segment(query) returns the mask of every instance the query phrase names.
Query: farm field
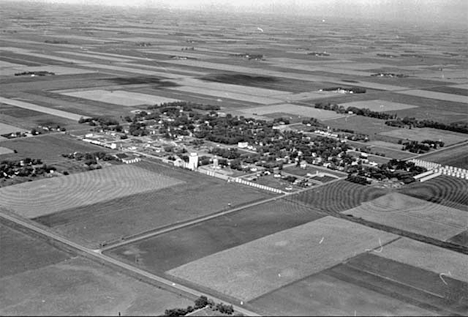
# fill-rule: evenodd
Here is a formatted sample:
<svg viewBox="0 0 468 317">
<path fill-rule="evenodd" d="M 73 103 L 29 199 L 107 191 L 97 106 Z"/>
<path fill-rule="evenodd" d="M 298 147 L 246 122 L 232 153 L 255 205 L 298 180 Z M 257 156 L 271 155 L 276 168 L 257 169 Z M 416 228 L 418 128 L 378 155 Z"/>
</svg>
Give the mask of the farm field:
<svg viewBox="0 0 468 317">
<path fill-rule="evenodd" d="M 88 90 L 86 91 L 82 91 L 62 93 L 63 94 L 69 96 L 93 100 L 96 101 L 114 104 L 122 106 L 129 106 L 150 105 L 171 102 L 178 101 L 174 99 L 167 98 L 150 95 L 136 93 L 132 92 L 117 90 L 113 91 L 99 90 Z"/>
<path fill-rule="evenodd" d="M 159 274 L 174 268 L 224 250 L 238 246 L 263 237 L 319 219 L 324 215 L 304 206 L 286 201 L 283 199 L 247 208 L 237 212 L 167 233 L 109 250 L 106 254 L 129 263 L 134 263 L 137 258 L 138 265 L 149 271 Z"/>
<path fill-rule="evenodd" d="M 385 125 L 384 121 L 378 119 L 361 116 L 353 115 L 350 115 L 336 119 L 327 120 L 323 122 L 333 128 L 338 128 L 350 130 L 354 131 L 357 133 L 363 133 L 368 134 L 370 139 L 375 139 L 375 135 L 386 132 L 397 130 L 397 128 Z M 322 110 L 323 112 L 327 110 Z"/>
<path fill-rule="evenodd" d="M 468 197 L 466 193 L 468 190 L 468 181 L 461 179 L 442 175 L 436 178 L 420 183 L 415 183 L 398 190 L 398 192 L 407 195 L 434 203 L 440 204 L 448 207 L 455 208 L 465 211 L 467 210 L 468 202 Z"/>
<path fill-rule="evenodd" d="M 383 100 L 368 100 L 366 101 L 359 101 L 346 103 L 342 104 L 345 108 L 350 107 L 354 107 L 362 109 L 365 108 L 372 110 L 370 111 L 387 112 L 413 108 L 418 107 L 411 105 L 391 102 Z"/>
<path fill-rule="evenodd" d="M 140 193 L 158 190 L 183 183 L 183 181 L 149 172 L 133 165 L 119 165 L 97 170 L 46 179 L 0 188 L 0 204 L 4 207 L 12 210 L 23 217 L 34 218 L 76 207 L 89 206 L 102 201 L 114 199 Z M 33 210 L 32 205 L 36 206 Z"/>
<path fill-rule="evenodd" d="M 340 212 L 359 206 L 361 203 L 375 199 L 386 194 L 387 190 L 379 188 L 368 187 L 342 180 L 316 188 L 311 189 L 295 195 L 291 196 L 285 199 L 299 203 L 303 203 L 312 208 L 328 212 Z"/>
<path fill-rule="evenodd" d="M 304 106 L 292 104 L 279 104 L 275 105 L 264 106 L 244 109 L 238 110 L 249 116 L 254 115 L 266 115 L 276 113 L 283 113 L 306 117 L 313 117 L 319 120 L 327 120 L 345 117 L 345 115 L 337 113 L 333 111 L 322 110 Z"/>
<path fill-rule="evenodd" d="M 421 159 L 427 161 L 461 168 L 468 169 L 468 157 L 465 155 L 468 151 L 468 144 L 467 143 L 448 149 L 444 149 L 441 151 L 431 153 L 418 157 Z"/>
<path fill-rule="evenodd" d="M 435 92 L 424 90 L 407 90 L 403 91 L 399 91 L 396 93 L 415 96 L 421 96 L 427 98 L 432 98 L 432 99 L 452 101 L 455 102 L 468 103 L 468 98 L 465 96 L 460 95 Z"/>
<path fill-rule="evenodd" d="M 138 194 L 134 189 L 119 198 L 115 195 L 92 205 L 80 206 L 76 205 L 65 208 L 58 212 L 34 219 L 74 241 L 79 241 L 87 245 L 95 247 L 101 243 L 115 240 L 153 230 L 221 211 L 227 210 L 229 203 L 233 208 L 273 196 L 270 192 L 239 185 L 197 173 L 190 172 L 155 163 L 142 162 L 131 165 L 132 167 L 144 170 L 142 178 L 148 178 L 140 184 L 151 182 L 151 178 L 176 180 L 176 186 L 167 187 L 168 183 L 161 183 L 167 188 L 152 190 L 157 184 L 142 188 Z"/>
<path fill-rule="evenodd" d="M 406 129 L 398 129 L 386 132 L 382 132 L 379 134 L 405 140 L 408 139 L 420 142 L 424 140 L 442 140 L 445 144 L 447 146 L 468 140 L 468 136 L 465 134 L 454 132 L 449 131 L 445 131 L 429 128 L 414 128 L 410 130 Z"/>
<path fill-rule="evenodd" d="M 465 230 L 468 226 L 467 212 L 444 206 L 396 193 L 391 193 L 371 201 L 366 202 L 355 208 L 342 212 L 345 214 L 364 219 L 373 222 L 419 234 L 444 241 L 456 235 Z"/>
<path fill-rule="evenodd" d="M 10 125 L 5 124 L 0 122 L 0 135 L 11 133 L 20 132 L 26 132 L 26 130 Z"/>
<path fill-rule="evenodd" d="M 448 241 L 456 244 L 468 247 L 468 230 L 466 230 L 462 232 L 461 233 L 450 238 Z"/>
<path fill-rule="evenodd" d="M 340 263 L 354 254 L 363 252 L 367 248 L 371 249 L 379 246 L 379 241 L 384 244 L 396 239 L 396 235 L 369 228 L 337 218 L 325 217 L 297 227 L 279 232 L 227 250 L 211 255 L 168 271 L 168 274 L 217 291 L 247 302 L 291 283 Z M 340 234 L 329 234 L 332 232 L 340 232 Z M 331 247 L 335 252 L 328 252 Z M 293 264 L 291 258 L 297 259 Z"/>
</svg>

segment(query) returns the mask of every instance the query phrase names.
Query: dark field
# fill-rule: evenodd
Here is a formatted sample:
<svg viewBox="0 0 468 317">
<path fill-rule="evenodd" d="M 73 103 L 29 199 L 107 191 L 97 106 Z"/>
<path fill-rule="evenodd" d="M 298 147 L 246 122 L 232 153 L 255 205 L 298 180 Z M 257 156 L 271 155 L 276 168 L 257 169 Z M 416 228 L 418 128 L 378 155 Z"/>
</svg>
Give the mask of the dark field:
<svg viewBox="0 0 468 317">
<path fill-rule="evenodd" d="M 454 177 L 444 176 L 440 176 L 421 183 L 413 183 L 397 191 L 404 194 L 446 206 L 459 209 L 463 211 L 467 211 L 468 205 L 468 181 Z"/>
<path fill-rule="evenodd" d="M 141 162 L 134 165 L 155 173 L 185 181 L 183 184 L 151 192 L 133 195 L 87 206 L 70 209 L 34 219 L 40 223 L 50 227 L 73 240 L 77 240 L 88 245 L 96 246 L 100 243 L 107 242 L 178 223 L 228 209 L 229 202 L 233 208 L 272 196 L 272 193 L 249 187 L 234 184 L 212 177 L 197 173 L 162 165 L 158 163 Z"/>
<path fill-rule="evenodd" d="M 438 274 L 371 254 L 365 254 L 353 258 L 349 261 L 297 282 L 256 299 L 249 303 L 267 315 L 275 314 L 304 315 L 369 315 L 465 315 L 468 311 L 468 305 L 462 297 L 467 290 L 468 284 L 454 279 L 445 279 L 448 285 L 443 284 Z"/>
<path fill-rule="evenodd" d="M 357 206 L 363 202 L 375 199 L 387 193 L 385 189 L 364 186 L 343 180 L 313 189 L 285 198 L 289 201 L 293 201 L 299 203 L 303 203 L 312 208 L 331 213 L 340 212 Z"/>
<path fill-rule="evenodd" d="M 468 247 L 468 230 L 465 231 L 449 239 L 448 241 L 459 245 L 466 246 Z"/>
<path fill-rule="evenodd" d="M 268 235 L 313 221 L 325 216 L 307 207 L 282 200 L 272 202 L 245 209 L 241 211 L 210 220 L 191 226 L 108 251 L 109 255 L 131 263 L 137 262 L 147 270 L 160 274 L 171 269 L 217 252 L 237 246 Z"/>
</svg>

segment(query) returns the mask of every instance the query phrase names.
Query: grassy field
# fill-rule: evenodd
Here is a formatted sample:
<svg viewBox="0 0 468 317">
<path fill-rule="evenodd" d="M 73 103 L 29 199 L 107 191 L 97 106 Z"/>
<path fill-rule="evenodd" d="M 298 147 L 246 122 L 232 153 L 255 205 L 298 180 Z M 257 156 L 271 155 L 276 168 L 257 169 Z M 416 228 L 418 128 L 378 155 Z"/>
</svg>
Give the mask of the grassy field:
<svg viewBox="0 0 468 317">
<path fill-rule="evenodd" d="M 304 192 L 289 197 L 286 199 L 293 201 L 306 204 L 312 208 L 328 212 L 340 212 L 359 206 L 361 203 L 375 199 L 387 193 L 386 190 L 378 188 L 364 186 L 343 180 L 323 186 L 317 188 L 313 188 Z"/>
<path fill-rule="evenodd" d="M 272 202 L 255 206 L 227 215 L 141 241 L 110 250 L 108 254 L 123 261 L 134 264 L 137 259 L 138 264 L 146 270 L 159 274 L 171 269 L 221 251 L 244 244 L 257 239 L 316 220 L 325 216 L 306 207 L 281 200 Z"/>
<path fill-rule="evenodd" d="M 444 206 L 396 193 L 391 193 L 371 201 L 366 202 L 355 208 L 345 211 L 344 214 L 349 214 L 373 222 L 419 234 L 444 241 L 465 230 L 468 225 L 468 221 L 467 212 Z"/>
<path fill-rule="evenodd" d="M 144 193 L 129 195 L 119 198 L 103 200 L 99 203 L 80 207 L 70 207 L 66 210 L 35 219 L 39 222 L 50 227 L 73 240 L 95 247 L 100 243 L 114 240 L 163 227 L 227 209 L 229 204 L 234 207 L 273 196 L 270 192 L 239 185 L 201 174 L 173 168 L 155 163 L 141 162 L 132 165 L 143 170 L 142 172 L 149 181 L 155 177 L 161 179 L 176 179 L 179 185 L 157 190 L 143 190 Z"/>
<path fill-rule="evenodd" d="M 405 140 L 406 139 L 422 142 L 424 140 L 440 140 L 444 142 L 446 146 L 458 143 L 464 141 L 468 140 L 468 136 L 465 134 L 429 128 L 414 128 L 410 130 L 406 129 L 397 129 L 390 131 L 386 132 L 382 132 L 379 134 L 383 135 Z"/>
<path fill-rule="evenodd" d="M 464 144 L 459 146 L 454 147 L 433 153 L 429 153 L 425 155 L 419 157 L 419 159 L 444 165 L 446 165 L 468 169 L 468 156 L 464 155 L 468 152 L 468 144 Z"/>
<path fill-rule="evenodd" d="M 426 90 L 407 90 L 403 91 L 399 91 L 396 93 L 415 96 L 419 96 L 438 100 L 449 101 L 464 103 L 468 103 L 467 97 L 462 95 L 450 94 L 438 92 L 434 92 Z"/>
<path fill-rule="evenodd" d="M 396 130 L 396 128 L 385 125 L 384 121 L 378 119 L 361 116 L 350 115 L 343 118 L 334 119 L 326 120 L 324 123 L 333 128 L 337 128 L 346 129 L 354 131 L 358 133 L 364 133 L 369 135 L 370 139 L 373 139 L 373 135 L 385 132 Z"/>
<path fill-rule="evenodd" d="M 67 209 L 92 205 L 102 201 L 111 200 L 140 193 L 155 191 L 168 187 L 182 184 L 183 181 L 153 173 L 149 173 L 144 169 L 131 165 L 119 165 L 91 171 L 46 179 L 0 188 L 0 204 L 24 217 L 33 218 L 55 213 Z"/>
<path fill-rule="evenodd" d="M 357 253 L 363 252 L 367 248 L 374 248 L 379 246 L 379 241 L 385 244 L 398 236 L 339 219 L 330 217 L 325 217 L 306 224 L 271 235 L 253 241 L 203 258 L 168 271 L 168 274 L 217 291 L 244 301 L 248 301 L 303 278 L 338 264 Z"/>
<path fill-rule="evenodd" d="M 465 194 L 468 190 L 468 181 L 454 177 L 444 176 L 440 176 L 422 183 L 419 182 L 411 184 L 402 188 L 397 192 L 404 194 L 431 202 L 440 204 L 446 206 L 459 209 L 463 211 L 467 211 L 468 201 L 468 195 Z"/>
</svg>

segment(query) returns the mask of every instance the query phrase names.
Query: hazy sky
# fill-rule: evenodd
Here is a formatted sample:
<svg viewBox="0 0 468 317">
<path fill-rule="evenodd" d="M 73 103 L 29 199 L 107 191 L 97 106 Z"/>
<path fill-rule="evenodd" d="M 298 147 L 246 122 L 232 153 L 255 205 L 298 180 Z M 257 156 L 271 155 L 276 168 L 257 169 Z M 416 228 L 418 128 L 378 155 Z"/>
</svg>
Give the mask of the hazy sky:
<svg viewBox="0 0 468 317">
<path fill-rule="evenodd" d="M 468 0 L 22 0 L 20 1 L 38 2 L 71 3 L 130 6 L 142 6 L 172 8 L 205 9 L 212 9 L 240 11 L 253 11 L 309 15 L 361 17 L 373 17 L 379 19 L 392 19 L 418 22 L 441 23 L 453 22 L 466 23 L 468 19 Z"/>
</svg>

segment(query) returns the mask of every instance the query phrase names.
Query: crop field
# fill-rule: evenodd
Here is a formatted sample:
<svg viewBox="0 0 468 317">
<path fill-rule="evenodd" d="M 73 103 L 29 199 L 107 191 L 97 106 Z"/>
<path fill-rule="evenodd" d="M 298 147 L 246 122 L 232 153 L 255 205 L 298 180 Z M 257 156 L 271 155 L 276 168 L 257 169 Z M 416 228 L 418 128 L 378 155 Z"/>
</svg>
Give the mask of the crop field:
<svg viewBox="0 0 468 317">
<path fill-rule="evenodd" d="M 429 128 L 414 128 L 410 130 L 406 129 L 398 129 L 386 132 L 382 132 L 379 134 L 405 140 L 408 139 L 420 142 L 424 140 L 440 140 L 444 142 L 446 146 L 454 144 L 468 140 L 468 136 L 465 134 L 454 132 L 435 129 Z"/>
<path fill-rule="evenodd" d="M 371 146 L 372 151 L 375 152 L 385 154 L 385 158 L 391 158 L 403 160 L 408 158 L 414 156 L 414 153 L 407 151 L 396 150 L 385 147 L 375 146 Z M 375 158 L 380 158 L 377 156 L 372 156 L 373 160 Z M 397 145 L 400 147 L 401 149 L 401 145 Z"/>
<path fill-rule="evenodd" d="M 406 238 L 403 238 L 384 247 L 382 251 L 379 255 L 385 258 L 433 272 L 437 274 L 445 273 L 444 279 L 446 280 L 450 278 L 461 282 L 468 283 L 468 266 L 466 266 L 466 255 L 432 245 Z M 443 288 L 444 284 L 441 279 L 438 286 Z M 466 306 L 466 297 L 465 304 Z"/>
<path fill-rule="evenodd" d="M 371 110 L 372 111 L 384 112 L 389 111 L 393 111 L 418 107 L 416 106 L 399 103 L 396 103 L 383 100 L 370 100 L 366 101 L 359 101 L 346 103 L 342 104 L 345 108 L 347 107 L 366 108 Z"/>
<path fill-rule="evenodd" d="M 293 201 L 306 204 L 312 208 L 328 212 L 340 212 L 359 206 L 361 203 L 375 199 L 387 193 L 385 189 L 364 186 L 343 180 L 315 188 L 311 189 L 289 197 L 286 199 Z"/>
<path fill-rule="evenodd" d="M 461 283 L 451 283 L 449 291 L 445 288 L 437 274 L 405 264 L 382 258 L 374 254 L 366 253 L 353 258 L 346 262 L 286 286 L 254 300 L 250 304 L 259 309 L 263 315 L 310 315 L 314 316 L 333 315 L 342 315 L 375 316 L 380 315 L 403 316 L 433 316 L 463 314 L 467 309 L 453 300 L 449 301 L 444 298 L 447 293 L 463 290 Z M 433 283 L 438 286 L 437 295 L 433 295 L 435 287 Z"/>
<path fill-rule="evenodd" d="M 158 190 L 183 183 L 182 181 L 153 173 L 149 173 L 145 170 L 132 165 L 119 165 L 97 170 L 46 179 L 0 188 L 0 204 L 24 217 L 33 218 L 55 213 L 62 210 L 76 207 L 92 205 L 101 201 L 110 200 L 139 193 Z"/>
<path fill-rule="evenodd" d="M 419 96 L 427 98 L 457 102 L 464 103 L 468 103 L 468 99 L 466 96 L 460 95 L 451 94 L 436 92 L 434 92 L 426 90 L 407 90 L 403 91 L 397 91 L 396 93 L 415 96 Z"/>
<path fill-rule="evenodd" d="M 0 155 L 13 153 L 13 151 L 7 148 L 1 147 L 0 148 Z M 0 140 L 1 142 L 4 138 L 6 140 L 5 138 L 1 137 L 0 136 Z"/>
<path fill-rule="evenodd" d="M 303 106 L 292 104 L 277 104 L 279 105 L 274 105 L 258 107 L 244 109 L 240 110 L 247 115 L 264 115 L 276 113 L 288 113 L 309 118 L 309 117 L 313 117 L 319 120 L 327 120 L 346 117 L 345 115 L 336 113 L 337 112 L 317 109 L 310 107 Z"/>
<path fill-rule="evenodd" d="M 464 155 L 468 152 L 468 144 L 462 144 L 462 145 L 450 148 L 451 149 L 444 149 L 441 151 L 426 154 L 418 158 L 427 161 L 461 168 L 468 169 L 468 156 Z"/>
<path fill-rule="evenodd" d="M 397 236 L 392 234 L 369 228 L 337 218 L 325 217 L 294 228 L 282 231 L 253 241 L 203 258 L 178 267 L 167 272 L 169 274 L 209 288 L 244 301 L 248 301 L 291 283 L 340 263 L 354 254 L 363 252 L 367 248 L 374 248 L 379 246 L 379 238 L 382 244 L 394 240 Z"/>
<path fill-rule="evenodd" d="M 139 194 L 135 194 L 136 190 L 123 194 L 121 198 L 109 197 L 96 204 L 79 207 L 70 206 L 65 210 L 33 219 L 74 240 L 95 247 L 100 243 L 116 240 L 144 232 L 164 227 L 228 209 L 229 205 L 233 208 L 273 196 L 272 193 L 246 186 L 242 186 L 211 177 L 154 163 L 142 162 L 133 164 L 134 168 L 144 169 L 142 177 L 147 179 L 141 183 L 150 182 L 152 178 L 162 179 L 177 179 L 177 186 L 168 187 L 166 183 L 160 184 L 167 188 L 149 191 L 147 186 L 143 188 Z M 148 186 L 154 188 L 154 184 Z"/>
<path fill-rule="evenodd" d="M 15 106 L 30 110 L 32 110 L 56 116 L 61 117 L 72 120 L 78 121 L 82 116 L 80 115 L 64 111 L 45 107 L 36 105 L 28 102 L 19 101 L 17 100 L 0 97 L 0 102 L 6 104 Z"/>
<path fill-rule="evenodd" d="M 411 184 L 399 190 L 398 192 L 410 196 L 446 206 L 459 209 L 463 211 L 467 211 L 468 201 L 468 195 L 466 195 L 468 188 L 468 181 L 461 179 L 442 175 L 436 178 L 420 183 L 420 182 Z"/>
<path fill-rule="evenodd" d="M 50 134 L 32 138 L 20 138 L 7 140 L 2 142 L 1 146 L 12 150 L 16 150 L 17 153 L 5 155 L 4 159 L 10 159 L 14 160 L 23 159 L 27 157 L 32 158 L 41 159 L 47 164 L 52 163 L 58 160 L 66 160 L 60 155 L 71 153 L 76 151 L 81 152 L 109 151 L 109 150 L 77 140 L 62 134 Z"/>
<path fill-rule="evenodd" d="M 107 251 L 109 255 L 129 263 L 135 263 L 135 258 L 144 269 L 161 275 L 166 271 L 215 253 L 244 244 L 257 239 L 316 220 L 325 216 L 309 208 L 282 200 L 271 202 L 247 208 L 240 211 L 150 238 Z"/>
<path fill-rule="evenodd" d="M 458 88 L 455 86 L 441 86 L 439 87 L 433 87 L 426 89 L 434 92 L 446 93 L 448 94 L 455 95 L 459 95 L 468 97 L 468 90 L 463 88 Z"/>
<path fill-rule="evenodd" d="M 355 208 L 342 212 L 345 214 L 388 226 L 419 234 L 444 241 L 465 230 L 468 226 L 468 219 L 466 211 L 455 209 L 397 193 L 391 193 L 371 201 L 366 202 Z"/>
<path fill-rule="evenodd" d="M 168 98 L 125 91 L 117 90 L 113 91 L 99 90 L 85 90 L 81 91 L 62 93 L 63 94 L 69 96 L 87 99 L 124 106 L 136 106 L 148 104 L 158 104 L 162 103 L 178 101 L 179 100 Z"/>
</svg>

